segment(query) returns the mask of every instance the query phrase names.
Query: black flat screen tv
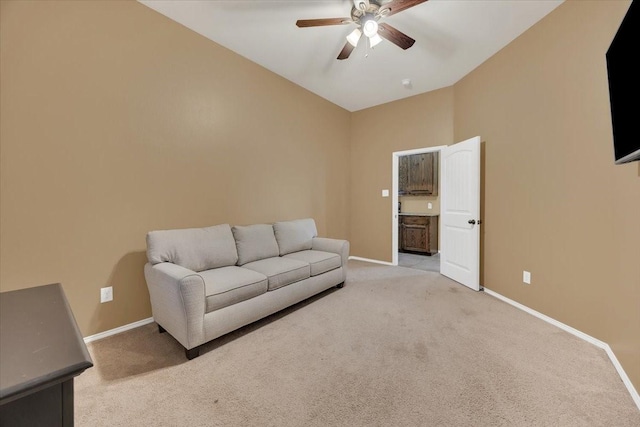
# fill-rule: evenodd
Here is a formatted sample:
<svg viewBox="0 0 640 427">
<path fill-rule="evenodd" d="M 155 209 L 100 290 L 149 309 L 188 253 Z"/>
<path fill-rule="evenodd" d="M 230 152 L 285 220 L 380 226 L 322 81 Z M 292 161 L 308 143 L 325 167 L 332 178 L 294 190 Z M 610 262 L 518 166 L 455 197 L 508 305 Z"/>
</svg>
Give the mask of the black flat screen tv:
<svg viewBox="0 0 640 427">
<path fill-rule="evenodd" d="M 620 164 L 640 160 L 640 65 L 640 5 L 639 0 L 634 0 L 626 13 L 606 53 L 606 57 L 610 102 L 615 163 Z"/>
</svg>

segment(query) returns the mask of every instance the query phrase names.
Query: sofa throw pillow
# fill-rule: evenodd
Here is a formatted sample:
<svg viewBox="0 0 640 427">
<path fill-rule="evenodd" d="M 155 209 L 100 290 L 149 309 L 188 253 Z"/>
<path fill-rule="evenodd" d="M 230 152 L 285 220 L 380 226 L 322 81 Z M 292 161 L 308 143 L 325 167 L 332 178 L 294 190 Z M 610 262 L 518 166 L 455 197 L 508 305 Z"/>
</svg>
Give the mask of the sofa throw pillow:
<svg viewBox="0 0 640 427">
<path fill-rule="evenodd" d="M 147 247 L 147 258 L 152 265 L 162 262 L 170 262 L 197 272 L 214 268 L 236 265 L 238 257 L 236 247 L 230 224 L 223 224 L 202 228 L 177 229 L 152 231 L 146 235 Z"/>
<path fill-rule="evenodd" d="M 279 255 L 278 245 L 274 235 L 273 226 L 269 224 L 255 224 L 244 226 L 233 226 L 232 230 L 237 250 L 238 256 L 237 265 L 243 265 L 247 263 L 267 258 L 276 257 Z"/>
<path fill-rule="evenodd" d="M 310 250 L 312 246 L 312 239 L 317 236 L 317 231 L 315 221 L 311 218 L 304 219 L 276 222 L 273 226 L 279 249 L 279 255 L 285 255 L 294 252 L 305 250 Z"/>
</svg>

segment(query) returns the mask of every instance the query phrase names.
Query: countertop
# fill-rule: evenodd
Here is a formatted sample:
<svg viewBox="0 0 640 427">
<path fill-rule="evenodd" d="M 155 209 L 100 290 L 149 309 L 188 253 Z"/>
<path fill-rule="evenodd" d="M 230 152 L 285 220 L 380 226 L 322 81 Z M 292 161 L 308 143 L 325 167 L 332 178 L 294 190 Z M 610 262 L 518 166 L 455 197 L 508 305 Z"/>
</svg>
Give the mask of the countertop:
<svg viewBox="0 0 640 427">
<path fill-rule="evenodd" d="M 439 214 L 429 213 L 416 213 L 400 212 L 399 215 L 404 216 L 439 216 Z"/>
</svg>

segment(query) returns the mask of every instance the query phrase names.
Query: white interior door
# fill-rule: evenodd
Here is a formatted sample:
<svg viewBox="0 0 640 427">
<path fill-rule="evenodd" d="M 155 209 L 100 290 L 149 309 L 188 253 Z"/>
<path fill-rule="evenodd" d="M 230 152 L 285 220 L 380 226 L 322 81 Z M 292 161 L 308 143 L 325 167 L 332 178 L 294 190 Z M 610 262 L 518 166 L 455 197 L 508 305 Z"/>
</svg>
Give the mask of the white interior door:
<svg viewBox="0 0 640 427">
<path fill-rule="evenodd" d="M 440 215 L 441 227 L 440 270 L 442 274 L 474 290 L 480 290 L 479 278 L 480 240 L 479 228 L 480 224 L 480 137 L 478 136 L 441 149 L 441 210 Z"/>
</svg>

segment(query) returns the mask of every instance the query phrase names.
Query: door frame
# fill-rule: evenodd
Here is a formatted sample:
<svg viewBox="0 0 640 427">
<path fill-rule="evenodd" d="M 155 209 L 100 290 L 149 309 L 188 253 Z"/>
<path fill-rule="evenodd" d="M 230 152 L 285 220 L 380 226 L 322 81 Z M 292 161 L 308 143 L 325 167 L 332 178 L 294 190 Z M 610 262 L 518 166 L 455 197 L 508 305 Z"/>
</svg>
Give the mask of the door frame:
<svg viewBox="0 0 640 427">
<path fill-rule="evenodd" d="M 397 266 L 398 264 L 398 204 L 399 170 L 399 157 L 408 155 L 438 152 L 447 147 L 446 145 L 427 147 L 394 152 L 392 154 L 392 208 L 392 265 Z M 438 173 L 441 174 L 441 168 L 438 168 Z M 441 177 L 440 175 L 438 185 L 440 185 Z M 440 190 L 439 188 L 439 197 L 441 197 Z"/>
</svg>

